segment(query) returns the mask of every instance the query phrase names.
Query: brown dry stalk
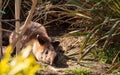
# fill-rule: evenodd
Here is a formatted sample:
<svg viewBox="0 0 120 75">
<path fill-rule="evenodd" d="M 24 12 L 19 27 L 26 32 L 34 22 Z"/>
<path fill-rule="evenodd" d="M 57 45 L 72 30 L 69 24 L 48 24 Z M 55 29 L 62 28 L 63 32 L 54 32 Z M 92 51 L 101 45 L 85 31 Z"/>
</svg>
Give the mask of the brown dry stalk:
<svg viewBox="0 0 120 75">
<path fill-rule="evenodd" d="M 20 19 L 20 10 L 21 0 L 15 0 L 15 19 Z M 19 33 L 20 23 L 20 21 L 16 21 L 15 26 L 16 27 L 15 30 L 18 34 Z M 20 47 L 20 42 L 18 41 L 16 45 L 16 51 L 18 51 L 19 51 Z M 16 36 L 18 36 L 17 33 Z M 18 52 L 16 52 L 16 53 L 17 53 Z"/>
<path fill-rule="evenodd" d="M 2 16 L 1 11 L 0 14 L 0 59 L 1 59 L 3 55 L 2 46 L 2 23 L 1 22 Z M 2 0 L 0 0 L 0 11 L 2 10 Z"/>
<path fill-rule="evenodd" d="M 22 36 L 25 32 L 28 26 L 28 25 L 32 19 L 32 16 L 34 12 L 37 2 L 37 0 L 32 0 L 32 4 L 31 9 L 27 17 L 23 26 L 23 30 L 19 33 L 21 34 L 16 37 L 15 38 L 15 39 L 11 45 L 13 46 L 13 49 L 15 47 L 16 43 L 20 40 Z"/>
</svg>

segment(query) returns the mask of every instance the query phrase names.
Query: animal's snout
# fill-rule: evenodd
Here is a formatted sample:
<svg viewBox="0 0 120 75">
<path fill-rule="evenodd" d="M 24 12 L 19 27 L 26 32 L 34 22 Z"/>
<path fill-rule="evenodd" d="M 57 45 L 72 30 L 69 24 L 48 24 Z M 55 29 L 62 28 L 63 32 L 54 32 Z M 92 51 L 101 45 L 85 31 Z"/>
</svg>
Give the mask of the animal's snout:
<svg viewBox="0 0 120 75">
<path fill-rule="evenodd" d="M 55 51 L 46 51 L 45 54 L 45 59 L 42 60 L 48 64 L 52 65 L 55 58 L 57 54 Z"/>
<path fill-rule="evenodd" d="M 48 53 L 48 57 L 47 60 L 50 64 L 51 65 L 52 65 L 55 58 L 57 54 L 55 51 L 50 51 L 50 53 Z"/>
<path fill-rule="evenodd" d="M 36 55 L 35 55 L 37 60 L 40 61 L 41 61 L 47 64 L 52 65 L 55 58 L 57 54 L 55 51 L 47 50 L 46 51 L 40 52 Z"/>
</svg>

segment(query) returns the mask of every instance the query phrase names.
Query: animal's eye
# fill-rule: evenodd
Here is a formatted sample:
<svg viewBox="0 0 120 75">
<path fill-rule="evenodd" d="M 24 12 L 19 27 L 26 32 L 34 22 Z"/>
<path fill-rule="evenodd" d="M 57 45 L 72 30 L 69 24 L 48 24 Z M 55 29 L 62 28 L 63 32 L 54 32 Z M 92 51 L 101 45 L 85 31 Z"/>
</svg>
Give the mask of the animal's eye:
<svg viewBox="0 0 120 75">
<path fill-rule="evenodd" d="M 48 54 L 48 50 L 44 53 L 47 54 Z"/>
</svg>

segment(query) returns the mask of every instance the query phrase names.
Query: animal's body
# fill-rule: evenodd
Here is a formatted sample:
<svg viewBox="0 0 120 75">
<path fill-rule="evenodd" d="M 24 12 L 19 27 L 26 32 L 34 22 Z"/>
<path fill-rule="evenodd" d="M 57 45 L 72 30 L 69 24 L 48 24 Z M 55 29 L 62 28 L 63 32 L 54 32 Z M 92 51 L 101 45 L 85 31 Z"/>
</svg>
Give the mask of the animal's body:
<svg viewBox="0 0 120 75">
<path fill-rule="evenodd" d="M 27 28 L 27 29 L 20 40 L 20 45 L 21 47 L 19 48 L 22 48 L 29 44 L 32 44 L 33 48 L 32 49 L 33 56 L 34 55 L 38 61 L 41 61 L 51 64 L 53 63 L 54 59 L 56 56 L 56 52 L 52 44 L 51 38 L 49 37 L 46 31 L 45 27 L 40 24 L 36 22 L 30 22 L 30 23 Z M 14 40 L 15 35 L 16 36 L 15 32 L 12 32 L 9 38 L 10 45 Z M 20 32 L 23 28 L 23 27 L 22 25 L 20 28 Z"/>
</svg>

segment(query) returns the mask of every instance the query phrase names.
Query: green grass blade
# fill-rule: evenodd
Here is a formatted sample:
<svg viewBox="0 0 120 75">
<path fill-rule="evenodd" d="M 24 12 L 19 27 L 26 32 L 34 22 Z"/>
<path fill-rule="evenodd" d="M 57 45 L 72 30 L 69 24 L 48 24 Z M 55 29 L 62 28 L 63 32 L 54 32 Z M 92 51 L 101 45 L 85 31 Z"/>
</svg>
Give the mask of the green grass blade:
<svg viewBox="0 0 120 75">
<path fill-rule="evenodd" d="M 94 42 L 90 47 L 85 50 L 85 52 L 81 55 L 82 56 L 78 58 L 78 62 L 80 62 L 87 54 L 91 52 L 91 51 L 96 45 L 99 41 L 104 39 L 108 37 L 108 35 L 106 35 L 102 37 Z M 113 34 L 110 36 L 115 36 L 120 34 L 120 33 L 116 33 L 118 34 Z"/>
<path fill-rule="evenodd" d="M 109 68 L 105 73 L 109 73 L 112 72 L 112 71 L 120 66 L 120 60 L 119 62 Z"/>
<path fill-rule="evenodd" d="M 101 28 L 101 26 L 104 24 L 99 24 L 101 25 L 96 26 L 87 36 L 85 41 L 82 47 L 82 51 L 86 46 L 87 44 L 94 36 Z"/>
<path fill-rule="evenodd" d="M 83 17 L 88 19 L 92 19 L 92 18 L 86 15 L 79 12 L 74 11 L 70 10 L 64 10 L 66 13 L 70 15 Z"/>
<path fill-rule="evenodd" d="M 117 20 L 110 30 L 107 38 L 103 46 L 103 48 L 104 50 L 106 46 L 107 47 L 108 44 L 110 39 L 112 36 L 112 35 L 114 32 L 116 28 L 119 24 L 120 20 L 118 22 Z"/>
<path fill-rule="evenodd" d="M 82 5 L 79 0 L 69 0 L 69 2 L 78 6 L 81 6 Z"/>
<path fill-rule="evenodd" d="M 93 37 L 103 26 L 105 24 L 109 22 L 109 17 L 106 17 L 106 18 L 103 23 L 100 24 L 94 27 L 94 29 L 88 34 L 84 43 L 81 49 L 81 51 L 85 48 L 87 44 Z"/>
</svg>

